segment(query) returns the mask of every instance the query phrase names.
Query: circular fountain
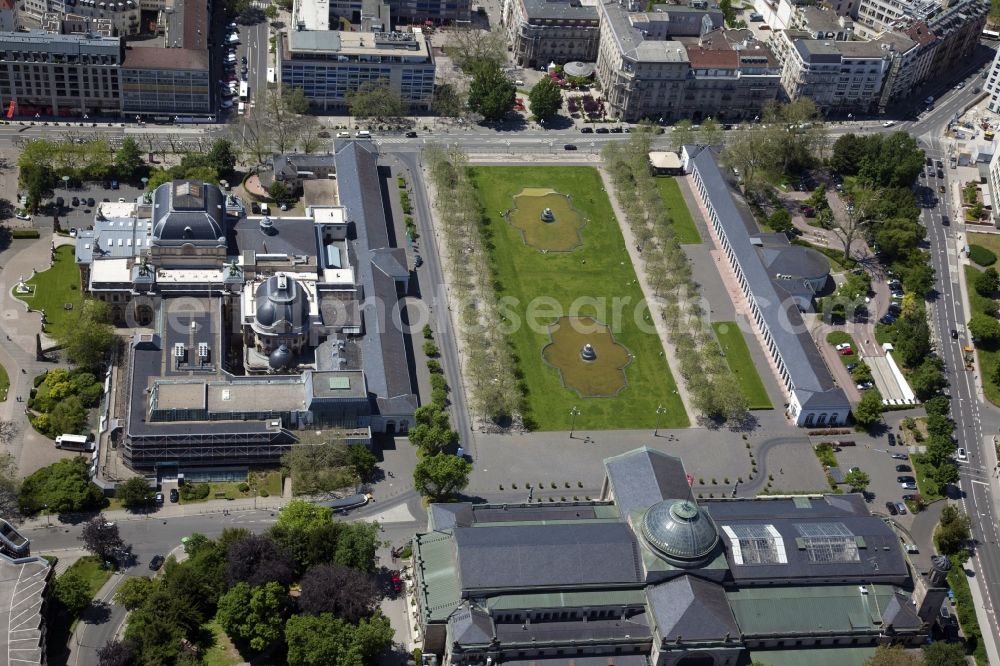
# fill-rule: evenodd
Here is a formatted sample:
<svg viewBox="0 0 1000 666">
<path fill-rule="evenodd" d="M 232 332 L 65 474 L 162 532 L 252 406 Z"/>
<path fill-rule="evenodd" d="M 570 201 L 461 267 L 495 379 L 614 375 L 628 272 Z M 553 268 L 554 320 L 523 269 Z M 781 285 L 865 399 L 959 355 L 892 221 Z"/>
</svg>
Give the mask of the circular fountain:
<svg viewBox="0 0 1000 666">
<path fill-rule="evenodd" d="M 551 223 L 555 221 L 555 217 L 553 212 L 551 208 L 546 207 L 542 211 L 540 215 L 541 220 L 547 223 Z"/>
<path fill-rule="evenodd" d="M 591 362 L 596 360 L 597 356 L 596 352 L 593 347 L 590 343 L 586 343 L 580 352 L 581 358 L 585 361 Z"/>
</svg>

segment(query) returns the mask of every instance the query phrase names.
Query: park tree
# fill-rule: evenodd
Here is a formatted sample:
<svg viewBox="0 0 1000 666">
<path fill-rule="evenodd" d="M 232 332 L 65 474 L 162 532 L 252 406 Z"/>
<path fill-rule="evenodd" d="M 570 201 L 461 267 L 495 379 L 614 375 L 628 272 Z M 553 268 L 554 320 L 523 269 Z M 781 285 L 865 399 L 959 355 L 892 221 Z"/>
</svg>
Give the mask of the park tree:
<svg viewBox="0 0 1000 666">
<path fill-rule="evenodd" d="M 894 352 L 906 367 L 911 368 L 918 366 L 932 351 L 930 337 L 930 332 L 923 306 L 921 305 L 911 312 L 904 307 L 902 315 L 895 323 Z"/>
<path fill-rule="evenodd" d="M 776 232 L 791 232 L 794 228 L 791 215 L 785 208 L 777 208 L 772 214 L 768 216 L 767 221 L 768 225 Z"/>
<path fill-rule="evenodd" d="M 305 495 L 317 495 L 333 492 L 355 485 L 358 479 L 350 463 L 348 448 L 344 442 L 335 438 L 339 436 L 336 432 L 315 434 L 308 432 L 299 435 L 299 443 L 292 447 L 282 458 L 282 465 L 288 470 L 297 493 Z"/>
<path fill-rule="evenodd" d="M 116 497 L 121 500 L 122 504 L 127 508 L 134 511 L 135 510 L 147 507 L 152 502 L 155 492 L 144 477 L 132 477 L 124 482 L 117 488 Z"/>
<path fill-rule="evenodd" d="M 928 415 L 936 415 L 946 417 L 948 417 L 950 413 L 950 400 L 945 396 L 937 396 L 924 402 L 925 411 L 926 411 Z"/>
<path fill-rule="evenodd" d="M 319 565 L 308 570 L 302 578 L 300 586 L 301 591 L 298 601 L 298 606 L 303 613 L 314 615 L 329 613 L 354 624 L 372 613 L 377 603 L 377 588 L 371 576 L 364 572 L 350 567 L 335 565 Z"/>
<path fill-rule="evenodd" d="M 129 642 L 116 639 L 113 639 L 97 650 L 98 666 L 133 666 L 136 662 L 137 654 L 133 645 Z"/>
<path fill-rule="evenodd" d="M 26 189 L 27 205 L 28 210 L 33 213 L 37 212 L 40 201 L 51 192 L 55 182 L 55 177 L 53 173 L 41 166 L 31 165 L 32 166 L 21 167 L 19 176 L 22 187 Z"/>
<path fill-rule="evenodd" d="M 949 384 L 944 372 L 943 362 L 937 355 L 930 355 L 909 375 L 909 384 L 921 401 L 927 400 L 937 394 Z"/>
<path fill-rule="evenodd" d="M 766 147 L 768 139 L 767 130 L 758 124 L 742 125 L 731 134 L 722 152 L 722 161 L 739 174 L 739 180 L 744 192 L 755 192 L 766 185 L 767 178 L 773 175 L 777 170 L 777 163 L 775 157 Z M 676 146 L 677 142 L 672 136 L 672 144 Z M 677 132 L 677 125 L 673 131 Z"/>
<path fill-rule="evenodd" d="M 960 642 L 948 642 L 940 640 L 923 646 L 922 650 L 923 656 L 924 666 L 965 666 L 969 663 L 966 658 L 964 644 Z"/>
<path fill-rule="evenodd" d="M 278 180 L 274 180 L 268 188 L 268 194 L 274 201 L 279 203 L 286 202 L 292 199 L 292 197 L 288 187 L 283 181 Z"/>
<path fill-rule="evenodd" d="M 934 467 L 945 465 L 952 461 L 955 450 L 955 445 L 950 435 L 930 435 L 925 442 L 926 450 L 924 454 L 924 460 Z"/>
<path fill-rule="evenodd" d="M 368 619 L 362 619 L 356 626 L 330 614 L 324 614 L 318 616 L 308 615 L 292 616 L 285 625 L 285 641 L 288 646 L 288 666 L 325 666 L 329 664 L 340 666 L 367 666 L 377 662 L 378 658 L 391 646 L 394 633 L 388 620 L 380 614 Z"/>
<path fill-rule="evenodd" d="M 450 498 L 453 494 L 462 490 L 467 486 L 472 467 L 470 463 L 463 458 L 457 456 L 445 454 L 437 454 L 423 457 L 414 469 L 414 483 L 417 490 L 420 494 L 434 501 L 439 501 Z"/>
<path fill-rule="evenodd" d="M 907 291 L 921 298 L 927 298 L 932 292 L 934 288 L 935 271 L 931 264 L 929 253 L 919 250 L 914 257 L 910 259 L 902 270 L 902 279 L 903 285 Z"/>
<path fill-rule="evenodd" d="M 848 472 L 844 477 L 844 481 L 850 488 L 852 492 L 865 492 L 870 482 L 870 476 L 859 468 Z"/>
<path fill-rule="evenodd" d="M 351 115 L 360 119 L 373 118 L 379 121 L 389 120 L 393 121 L 406 114 L 407 106 L 400 96 L 391 89 L 387 81 L 377 80 L 379 81 L 367 81 L 361 84 L 355 92 L 349 93 L 347 99 Z"/>
<path fill-rule="evenodd" d="M 126 136 L 123 140 L 120 147 L 115 156 L 115 167 L 120 177 L 127 180 L 131 180 L 142 175 L 145 169 L 145 165 L 140 147 L 134 138 Z"/>
<path fill-rule="evenodd" d="M 129 614 L 125 632 L 125 640 L 133 644 L 140 657 L 134 663 L 147 664 L 173 664 L 182 649 L 182 641 L 188 637 L 188 633 L 198 629 L 206 618 L 195 610 L 184 607 L 184 600 L 174 596 L 167 590 L 158 590 L 151 594 L 144 604 Z"/>
<path fill-rule="evenodd" d="M 872 388 L 864 392 L 863 396 L 854 409 L 853 412 L 855 422 L 860 426 L 867 428 L 875 424 L 880 420 L 883 407 L 882 402 L 882 397 L 877 388 Z"/>
<path fill-rule="evenodd" d="M 934 468 L 929 471 L 929 476 L 939 488 L 943 488 L 944 486 L 957 483 L 960 479 L 958 467 L 950 460 Z"/>
<path fill-rule="evenodd" d="M 56 433 L 79 433 L 86 426 L 87 414 L 80 398 L 75 395 L 71 395 L 56 403 L 53 408 L 47 415 L 45 432 L 49 434 Z"/>
<path fill-rule="evenodd" d="M 676 151 L 680 151 L 683 146 L 694 144 L 696 140 L 696 134 L 693 128 L 693 123 L 688 119 L 681 119 L 671 127 L 669 135 L 671 147 Z"/>
<path fill-rule="evenodd" d="M 774 161 L 772 169 L 780 174 L 791 174 L 798 173 L 810 166 L 826 147 L 826 123 L 817 122 L 819 115 L 815 102 L 809 97 L 801 97 L 795 101 L 784 104 L 773 102 L 766 105 L 763 111 L 763 144 L 761 148 L 769 151 Z"/>
<path fill-rule="evenodd" d="M 89 474 L 89 460 L 83 457 L 73 457 L 60 460 L 31 474 L 23 481 L 18 501 L 22 513 L 29 514 L 39 513 L 45 505 L 51 511 L 59 513 L 74 513 L 99 508 L 105 505 L 106 501 L 100 488 L 91 481 Z"/>
<path fill-rule="evenodd" d="M 1000 289 L 1000 275 L 995 268 L 989 267 L 977 276 L 974 283 L 975 290 L 981 295 L 990 298 Z"/>
<path fill-rule="evenodd" d="M 860 160 L 858 167 L 858 177 L 876 187 L 899 187 L 908 188 L 913 185 L 924 166 L 925 155 L 915 139 L 906 132 L 895 132 L 888 135 L 873 135 L 879 139 L 872 139 L 868 144 L 868 149 Z"/>
<path fill-rule="evenodd" d="M 470 109 L 479 114 L 489 121 L 497 121 L 505 118 L 514 106 L 516 89 L 495 61 L 484 61 L 474 67 L 472 80 L 469 91 L 468 102 Z"/>
<path fill-rule="evenodd" d="M 849 261 L 853 243 L 871 221 L 873 214 L 873 209 L 880 195 L 876 190 L 860 187 L 856 187 L 849 192 L 845 191 L 846 205 L 841 216 L 834 216 L 832 220 L 834 228 L 839 232 L 839 236 L 843 246 L 843 258 Z"/>
<path fill-rule="evenodd" d="M 462 69 L 465 74 L 474 74 L 479 67 L 484 64 L 494 65 L 499 68 L 506 60 L 507 54 L 507 40 L 503 30 L 498 28 L 490 31 L 484 31 L 477 28 L 465 27 L 447 31 L 448 43 L 445 47 L 446 54 L 451 58 L 452 62 Z"/>
<path fill-rule="evenodd" d="M 360 480 L 364 482 L 370 481 L 374 475 L 378 461 L 377 457 L 365 446 L 361 444 L 356 444 L 348 447 L 348 461 Z"/>
<path fill-rule="evenodd" d="M 103 561 L 117 561 L 125 549 L 125 545 L 120 535 L 117 524 L 106 520 L 103 514 L 99 514 L 84 524 L 81 535 L 86 549 Z"/>
<path fill-rule="evenodd" d="M 83 368 L 97 368 L 106 358 L 116 341 L 114 330 L 110 324 L 110 307 L 101 300 L 87 298 L 69 314 L 67 325 L 58 331 L 55 336 L 57 341 L 61 344 L 68 358 L 76 365 Z"/>
<path fill-rule="evenodd" d="M 10 520 L 16 520 L 20 518 L 20 508 L 18 499 L 21 485 L 17 467 L 17 462 L 13 455 L 7 452 L 0 454 L 0 515 Z"/>
<path fill-rule="evenodd" d="M 714 146 L 723 144 L 725 140 L 725 135 L 723 125 L 713 118 L 707 118 L 701 123 L 697 133 L 698 143 L 702 145 Z"/>
<path fill-rule="evenodd" d="M 273 540 L 269 536 L 252 534 L 244 538 L 236 540 L 229 545 L 226 557 L 227 566 L 226 571 L 229 584 L 246 583 L 253 587 L 272 581 L 287 587 L 294 579 L 294 564 L 291 557 Z"/>
<path fill-rule="evenodd" d="M 258 652 L 262 651 L 272 644 L 280 640 L 288 607 L 287 596 L 281 584 L 271 581 L 255 587 L 241 581 L 219 599 L 217 617 L 219 623 L 230 637 L 248 643 L 251 649 Z"/>
<path fill-rule="evenodd" d="M 551 78 L 546 76 L 533 86 L 529 94 L 529 109 L 536 118 L 543 121 L 549 119 L 557 114 L 562 106 L 562 91 L 558 84 Z"/>
<path fill-rule="evenodd" d="M 409 431 L 408 436 L 411 442 L 419 448 L 426 455 L 434 455 L 443 451 L 449 447 L 455 446 L 459 440 L 459 434 L 452 428 L 449 415 L 438 406 L 433 404 L 419 407 L 415 413 L 415 424 Z"/>
<path fill-rule="evenodd" d="M 454 84 L 446 83 L 441 84 L 436 84 L 432 96 L 431 107 L 434 114 L 443 117 L 458 117 L 462 115 L 465 108 L 465 97 L 461 90 Z"/>
<path fill-rule="evenodd" d="M 156 589 L 158 584 L 153 580 L 142 576 L 130 576 L 120 583 L 114 595 L 114 600 L 116 604 L 123 606 L 126 610 L 131 611 L 141 607 Z"/>
<path fill-rule="evenodd" d="M 225 138 L 219 138 L 214 141 L 206 157 L 207 163 L 221 176 L 229 177 L 234 173 L 236 165 L 237 159 L 232 141 Z"/>
<path fill-rule="evenodd" d="M 863 666 L 922 666 L 919 658 L 899 645 L 879 645 L 876 649 L 874 654 L 865 661 Z"/>
<path fill-rule="evenodd" d="M 70 569 L 56 578 L 52 590 L 52 599 L 55 604 L 56 613 L 67 619 L 75 619 L 91 602 L 92 596 L 88 582 L 78 571 Z"/>
<path fill-rule="evenodd" d="M 964 552 L 971 537 L 971 523 L 969 517 L 960 511 L 956 506 L 949 504 L 943 508 L 937 529 L 935 533 L 935 541 L 941 553 L 945 555 L 957 555 Z"/>
<path fill-rule="evenodd" d="M 1000 342 L 1000 321 L 993 317 L 980 313 L 974 313 L 968 324 L 968 329 L 976 343 L 988 347 L 996 347 Z"/>
</svg>

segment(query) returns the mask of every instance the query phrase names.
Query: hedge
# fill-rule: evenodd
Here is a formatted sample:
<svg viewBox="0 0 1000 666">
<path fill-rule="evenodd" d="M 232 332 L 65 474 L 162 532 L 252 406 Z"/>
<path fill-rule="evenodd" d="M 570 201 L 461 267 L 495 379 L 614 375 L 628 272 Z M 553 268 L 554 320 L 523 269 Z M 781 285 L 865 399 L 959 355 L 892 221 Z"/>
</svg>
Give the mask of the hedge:
<svg viewBox="0 0 1000 666">
<path fill-rule="evenodd" d="M 36 239 L 40 238 L 40 232 L 36 229 L 14 229 L 12 232 L 12 238 L 17 239 Z"/>
<path fill-rule="evenodd" d="M 969 244 L 969 258 L 978 265 L 985 267 L 994 264 L 997 260 L 997 256 L 990 250 L 980 245 L 974 244 Z"/>
</svg>

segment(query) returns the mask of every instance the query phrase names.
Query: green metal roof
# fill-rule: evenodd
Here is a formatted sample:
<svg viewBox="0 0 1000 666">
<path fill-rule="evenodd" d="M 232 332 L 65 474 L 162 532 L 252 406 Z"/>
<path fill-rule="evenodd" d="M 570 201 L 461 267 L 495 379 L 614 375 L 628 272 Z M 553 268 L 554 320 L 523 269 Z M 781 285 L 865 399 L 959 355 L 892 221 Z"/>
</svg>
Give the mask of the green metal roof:
<svg viewBox="0 0 1000 666">
<path fill-rule="evenodd" d="M 567 520 L 559 519 L 545 520 L 506 521 L 477 522 L 472 526 L 476 528 L 489 527 L 496 527 L 536 525 L 555 525 L 578 524 L 615 523 L 621 522 L 617 517 L 614 519 L 599 519 L 591 518 Z"/>
<path fill-rule="evenodd" d="M 811 666 L 863 666 L 867 660 L 876 652 L 874 647 L 846 647 L 844 648 L 824 648 L 793 650 L 784 649 L 778 650 L 756 651 L 751 652 L 751 660 L 770 666 L 800 666 L 805 663 Z"/>
<path fill-rule="evenodd" d="M 486 605 L 490 610 L 519 610 L 553 608 L 570 608 L 612 606 L 642 606 L 645 602 L 644 589 L 615 590 L 521 594 L 498 595 L 487 600 Z"/>
<path fill-rule="evenodd" d="M 727 598 L 742 632 L 748 637 L 763 634 L 780 634 L 789 636 L 830 632 L 866 634 L 878 631 L 881 623 L 881 614 L 894 595 L 894 587 L 887 585 L 869 585 L 867 594 L 862 594 L 858 585 L 838 586 L 753 588 L 727 592 Z"/>
<path fill-rule="evenodd" d="M 421 605 L 426 613 L 428 621 L 444 621 L 460 603 L 460 584 L 452 534 L 445 532 L 434 532 L 425 534 L 417 534 L 414 540 L 414 558 L 418 584 L 417 593 L 422 595 Z"/>
</svg>

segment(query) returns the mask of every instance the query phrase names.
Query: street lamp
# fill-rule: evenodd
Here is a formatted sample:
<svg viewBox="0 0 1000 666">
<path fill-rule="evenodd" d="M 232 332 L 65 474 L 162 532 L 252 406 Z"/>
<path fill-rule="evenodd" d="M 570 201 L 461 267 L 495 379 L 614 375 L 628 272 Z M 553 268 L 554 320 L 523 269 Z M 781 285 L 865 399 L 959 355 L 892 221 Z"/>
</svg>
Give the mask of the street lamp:
<svg viewBox="0 0 1000 666">
<path fill-rule="evenodd" d="M 70 180 L 70 176 L 68 175 L 62 175 L 62 180 L 64 184 L 64 189 L 68 189 L 68 184 Z"/>
<path fill-rule="evenodd" d="M 662 414 L 666 413 L 666 408 L 661 404 L 656 407 L 656 422 L 653 434 L 654 438 L 658 436 L 658 430 Z"/>
<path fill-rule="evenodd" d="M 575 421 L 580 412 L 577 406 L 573 406 L 570 411 L 571 419 L 571 428 L 569 436 L 572 440 L 575 427 Z"/>
<path fill-rule="evenodd" d="M 145 190 L 149 181 L 149 178 L 145 176 L 141 178 L 141 181 L 143 185 L 143 189 Z"/>
<path fill-rule="evenodd" d="M 43 510 L 45 511 L 47 520 L 47 527 L 51 527 L 50 520 L 50 515 L 47 510 L 47 504 L 43 504 Z"/>
</svg>

